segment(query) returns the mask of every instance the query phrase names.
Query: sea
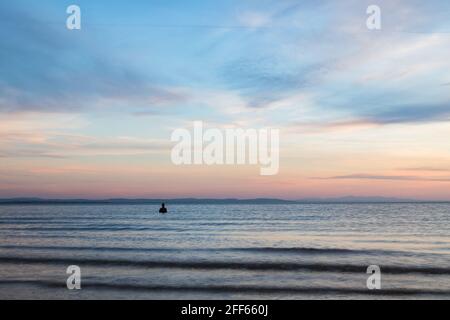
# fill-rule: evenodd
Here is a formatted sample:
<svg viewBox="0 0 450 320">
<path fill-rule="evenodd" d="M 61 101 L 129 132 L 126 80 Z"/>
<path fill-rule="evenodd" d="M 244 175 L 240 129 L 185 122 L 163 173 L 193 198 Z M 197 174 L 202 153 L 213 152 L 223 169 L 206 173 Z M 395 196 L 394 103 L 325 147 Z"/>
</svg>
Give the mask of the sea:
<svg viewBox="0 0 450 320">
<path fill-rule="evenodd" d="M 376 203 L 306 204 L 172 205 L 168 203 L 168 214 L 159 214 L 157 205 L 0 205 L 0 299 L 200 299 L 266 300 L 279 299 L 450 299 L 450 203 Z M 371 274 L 374 266 L 381 271 Z M 78 281 L 80 290 L 73 286 Z"/>
</svg>

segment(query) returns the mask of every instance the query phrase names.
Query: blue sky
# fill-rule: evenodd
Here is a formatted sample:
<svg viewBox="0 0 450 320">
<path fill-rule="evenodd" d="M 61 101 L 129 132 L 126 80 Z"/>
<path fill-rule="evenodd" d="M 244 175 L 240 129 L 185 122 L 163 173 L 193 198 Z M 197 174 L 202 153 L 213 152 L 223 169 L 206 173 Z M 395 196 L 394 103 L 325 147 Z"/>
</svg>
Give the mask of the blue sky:
<svg viewBox="0 0 450 320">
<path fill-rule="evenodd" d="M 140 189 L 154 191 L 156 182 L 125 177 L 128 162 L 145 171 L 141 176 L 164 176 L 170 165 L 166 150 L 170 147 L 170 132 L 175 128 L 190 126 L 193 120 L 201 120 L 213 127 L 274 127 L 283 129 L 284 170 L 275 182 L 281 185 L 279 193 L 292 197 L 321 194 L 319 185 L 309 194 L 305 186 L 316 177 L 361 177 L 347 188 L 336 185 L 326 185 L 326 195 L 337 195 L 341 192 L 369 194 L 387 192 L 382 187 L 374 188 L 370 177 L 416 177 L 408 173 L 397 171 L 398 167 L 433 167 L 445 170 L 449 157 L 443 135 L 433 138 L 432 132 L 446 133 L 450 114 L 450 82 L 448 53 L 450 49 L 450 3 L 446 1 L 376 1 L 382 10 L 382 31 L 369 31 L 366 27 L 366 7 L 375 1 L 270 1 L 260 0 L 230 1 L 19 1 L 0 3 L 0 114 L 3 118 L 1 157 L 5 182 L 0 190 L 6 195 L 59 195 L 55 190 L 64 190 L 63 195 L 83 195 L 81 188 L 60 187 L 60 182 L 68 177 L 104 166 L 112 171 L 98 177 L 96 184 L 106 180 L 129 185 L 136 195 L 149 195 Z M 237 169 L 228 178 L 230 187 L 239 181 L 246 189 L 262 190 L 253 195 L 266 195 L 266 181 L 258 181 L 251 170 L 243 174 Z M 82 31 L 70 31 L 65 28 L 66 8 L 72 4 L 80 5 L 82 12 Z M 202 172 L 204 188 L 198 189 L 199 196 L 223 174 L 219 167 Z M 60 168 L 61 174 L 48 175 L 49 185 L 43 192 L 38 188 L 40 179 L 34 172 L 49 172 L 49 168 Z M 448 176 L 430 177 L 431 186 L 424 186 L 431 194 Z M 234 195 L 231 187 L 217 188 L 216 194 Z M 185 174 L 187 183 L 194 181 L 197 173 L 188 169 Z M 421 191 L 407 189 L 403 195 L 417 196 Z M 187 186 L 172 194 L 185 195 L 190 190 Z M 430 173 L 420 172 L 419 183 Z M 348 165 L 347 158 L 354 158 L 357 164 Z M 330 159 L 344 159 L 338 163 L 330 163 Z M 19 175 L 32 176 L 28 180 Z"/>
</svg>

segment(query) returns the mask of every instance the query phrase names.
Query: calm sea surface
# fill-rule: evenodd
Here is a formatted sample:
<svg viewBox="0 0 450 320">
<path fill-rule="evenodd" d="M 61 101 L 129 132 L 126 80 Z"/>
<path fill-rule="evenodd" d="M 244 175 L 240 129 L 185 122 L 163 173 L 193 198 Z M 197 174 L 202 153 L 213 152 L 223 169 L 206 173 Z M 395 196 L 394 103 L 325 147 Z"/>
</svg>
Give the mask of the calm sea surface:
<svg viewBox="0 0 450 320">
<path fill-rule="evenodd" d="M 0 299 L 244 299 L 378 299 L 382 298 L 405 299 L 450 299 L 450 204 L 313 204 L 305 205 L 169 205 L 169 213 L 165 215 L 157 214 L 159 207 L 150 205 L 16 205 L 0 206 Z M 379 265 L 382 273 L 382 291 L 368 290 L 366 269 L 370 265 Z M 68 291 L 66 268 L 71 265 L 80 266 L 82 275 L 81 290 Z"/>
</svg>

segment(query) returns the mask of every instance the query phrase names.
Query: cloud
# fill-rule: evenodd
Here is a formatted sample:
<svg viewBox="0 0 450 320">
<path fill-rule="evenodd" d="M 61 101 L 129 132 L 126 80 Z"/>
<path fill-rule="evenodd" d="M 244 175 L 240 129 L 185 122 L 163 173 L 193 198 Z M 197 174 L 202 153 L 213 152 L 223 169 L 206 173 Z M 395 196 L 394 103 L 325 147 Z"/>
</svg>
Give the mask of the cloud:
<svg viewBox="0 0 450 320">
<path fill-rule="evenodd" d="M 288 63 L 281 57 L 261 54 L 257 56 L 237 58 L 224 64 L 221 69 L 220 75 L 229 90 L 239 93 L 246 101 L 249 108 L 265 108 L 278 101 L 284 100 L 290 96 L 295 95 L 307 88 L 313 86 L 322 73 L 326 72 L 327 66 L 313 63 L 302 65 Z"/>
<path fill-rule="evenodd" d="M 353 120 L 349 120 L 327 121 L 310 121 L 294 122 L 288 127 L 289 131 L 297 133 L 299 132 L 308 133 L 320 133 L 329 131 L 333 131 L 352 130 L 369 128 L 380 125 L 372 121 L 361 119 L 355 119 Z"/>
<path fill-rule="evenodd" d="M 400 168 L 399 170 L 406 171 L 410 171 L 427 172 L 450 172 L 450 168 L 429 167 L 415 167 L 413 168 Z"/>
<path fill-rule="evenodd" d="M 303 6 L 290 6 L 285 10 L 279 10 L 279 14 L 271 12 L 271 28 L 259 30 L 247 34 L 240 44 L 234 43 L 240 50 L 231 54 L 220 70 L 220 75 L 228 89 L 240 94 L 250 108 L 267 108 L 296 94 L 303 93 L 314 97 L 315 112 L 318 116 L 334 114 L 340 117 L 331 121 L 329 127 L 333 127 L 340 122 L 351 121 L 376 125 L 403 123 L 415 123 L 448 121 L 450 112 L 450 93 L 441 84 L 449 78 L 445 72 L 450 66 L 447 55 L 450 47 L 449 39 L 446 35 L 432 32 L 443 28 L 445 20 L 435 21 L 433 13 L 442 6 L 440 2 L 425 3 L 416 1 L 406 2 L 381 1 L 384 22 L 382 31 L 376 33 L 368 31 L 365 25 L 366 17 L 365 10 L 370 1 L 349 1 L 344 3 L 335 4 L 330 2 Z M 285 109 L 300 108 L 293 103 Z M 422 29 L 424 33 L 413 33 Z"/>
<path fill-rule="evenodd" d="M 353 174 L 349 175 L 335 176 L 323 178 L 316 178 L 314 179 L 329 180 L 381 180 L 402 181 L 422 181 L 445 182 L 450 182 L 450 177 L 427 177 L 411 176 L 389 175 L 382 175 L 360 174 Z"/>
<path fill-rule="evenodd" d="M 318 132 L 363 129 L 388 125 L 405 124 L 420 124 L 434 122 L 445 122 L 450 121 L 450 103 L 446 104 L 430 104 L 420 105 L 422 104 L 378 106 L 367 110 L 364 108 L 358 111 L 355 107 L 353 114 L 349 114 L 347 119 L 343 118 L 338 120 L 322 120 L 300 121 L 292 122 L 289 126 L 290 130 L 296 132 Z"/>
<path fill-rule="evenodd" d="M 406 123 L 440 122 L 446 121 L 450 121 L 450 101 L 449 103 L 439 104 L 421 104 L 399 105 L 401 106 L 393 105 L 378 109 L 380 110 L 366 111 L 366 119 L 374 123 L 381 124 Z"/>
<path fill-rule="evenodd" d="M 172 146 L 170 140 L 123 136 L 117 134 L 111 137 L 98 137 L 80 133 L 88 123 L 81 115 L 63 114 L 59 113 L 49 114 L 36 113 L 28 114 L 14 114 L 5 116 L 0 127 L 0 157 L 5 158 L 67 158 L 83 156 L 115 155 L 138 155 L 168 152 Z"/>
<path fill-rule="evenodd" d="M 0 5 L 0 36 L 2 40 L 0 54 L 0 112 L 77 112 L 97 108 L 133 106 L 144 108 L 170 104 L 186 99 L 177 92 L 153 81 L 154 75 L 144 75 L 110 51 L 106 56 L 91 34 L 96 31 L 89 30 L 89 38 L 84 31 L 76 32 L 65 30 L 64 24 L 58 25 L 39 22 L 31 13 L 15 8 L 13 4 L 1 4 Z"/>
<path fill-rule="evenodd" d="M 55 135 L 47 138 L 42 142 L 21 141 L 17 138 L 14 139 L 14 144 L 11 144 L 6 141 L 1 144 L 5 147 L 0 152 L 0 157 L 5 158 L 67 158 L 85 156 L 103 156 L 107 155 L 112 156 L 123 156 L 152 154 L 160 152 L 168 152 L 172 146 L 166 140 L 150 139 L 122 138 L 101 139 L 92 137 L 85 137 L 85 142 L 80 143 L 68 136 L 59 136 Z"/>
<path fill-rule="evenodd" d="M 245 12 L 241 12 L 238 16 L 238 22 L 242 25 L 246 27 L 254 28 L 258 28 L 266 26 L 271 22 L 271 18 L 268 14 L 260 12 L 251 11 L 247 11 Z"/>
<path fill-rule="evenodd" d="M 167 140 L 147 139 L 129 137 L 101 138 L 87 136 L 65 135 L 59 135 L 55 133 L 50 135 L 41 134 L 38 139 L 30 139 L 31 135 L 22 137 L 15 135 L 13 139 L 2 139 L 0 157 L 5 158 L 66 158 L 84 156 L 98 156 L 102 155 L 117 156 L 125 156 L 151 154 L 163 152 L 168 152 L 172 146 Z"/>
</svg>

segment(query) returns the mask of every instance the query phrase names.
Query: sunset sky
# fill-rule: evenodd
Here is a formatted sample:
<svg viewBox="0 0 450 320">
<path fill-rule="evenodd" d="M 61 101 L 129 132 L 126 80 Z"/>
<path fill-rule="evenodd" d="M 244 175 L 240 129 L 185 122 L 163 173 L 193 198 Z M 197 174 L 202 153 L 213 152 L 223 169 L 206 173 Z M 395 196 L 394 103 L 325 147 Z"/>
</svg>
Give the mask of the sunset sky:
<svg viewBox="0 0 450 320">
<path fill-rule="evenodd" d="M 17 0 L 0 2 L 0 197 L 91 198 L 131 197 L 136 198 L 215 197 L 299 199 L 309 197 L 382 196 L 450 201 L 450 1 L 382 1 L 374 0 L 316 1 L 270 0 L 184 1 L 176 0 L 128 1 L 85 0 L 79 1 L 47 0 L 33 1 Z M 259 166 L 175 166 L 170 159 L 172 130 L 179 128 L 191 129 L 195 120 L 210 128 L 280 128 L 280 170 L 278 176 L 259 176 Z M 380 5 L 382 12 L 382 30 L 368 31 L 366 8 L 372 4 Z M 67 6 L 79 4 L 82 14 L 81 30 L 66 30 Z"/>
</svg>

